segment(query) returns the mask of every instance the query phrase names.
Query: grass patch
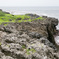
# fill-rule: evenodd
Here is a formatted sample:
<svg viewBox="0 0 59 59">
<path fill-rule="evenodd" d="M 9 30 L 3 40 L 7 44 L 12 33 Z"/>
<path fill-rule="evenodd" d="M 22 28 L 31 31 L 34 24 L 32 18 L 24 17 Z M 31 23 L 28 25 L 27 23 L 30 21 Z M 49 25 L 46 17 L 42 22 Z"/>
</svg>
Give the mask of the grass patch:
<svg viewBox="0 0 59 59">
<path fill-rule="evenodd" d="M 20 22 L 18 23 L 23 22 L 31 22 L 35 20 L 42 20 L 44 18 L 40 17 L 33 19 L 31 19 L 31 17 L 27 15 L 17 15 L 7 14 L 1 11 L 0 12 L 0 24 L 3 23 L 8 22 L 6 23 L 11 22 Z M 8 24 L 3 25 L 6 26 Z M 21 20 L 18 19 L 21 18 Z"/>
<path fill-rule="evenodd" d="M 30 51 L 33 53 L 37 52 L 36 51 L 36 50 L 32 48 L 33 49 L 26 49 L 27 54 L 30 55 Z"/>
<path fill-rule="evenodd" d="M 27 47 L 25 45 L 21 45 L 23 46 L 21 47 L 25 49 Z"/>
<path fill-rule="evenodd" d="M 45 18 L 39 17 L 34 20 L 43 20 Z"/>
<path fill-rule="evenodd" d="M 1 47 L 1 43 L 0 41 L 0 45 Z"/>
<path fill-rule="evenodd" d="M 7 26 L 9 24 L 4 24 L 4 26 Z"/>
</svg>

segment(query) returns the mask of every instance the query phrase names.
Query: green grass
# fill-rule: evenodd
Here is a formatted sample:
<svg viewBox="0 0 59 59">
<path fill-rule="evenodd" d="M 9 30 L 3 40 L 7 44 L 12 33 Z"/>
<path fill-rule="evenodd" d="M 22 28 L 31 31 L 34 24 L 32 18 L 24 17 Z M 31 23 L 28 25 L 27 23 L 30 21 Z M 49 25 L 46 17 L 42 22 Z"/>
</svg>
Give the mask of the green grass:
<svg viewBox="0 0 59 59">
<path fill-rule="evenodd" d="M 14 22 L 30 22 L 36 20 L 40 20 L 38 19 L 42 20 L 44 18 L 40 17 L 33 19 L 31 19 L 30 16 L 26 15 L 17 15 L 7 14 L 1 11 L 0 12 L 0 24 L 3 23 L 7 22 L 7 23 L 12 22 L 16 23 Z M 21 20 L 16 20 L 19 18 L 21 18 Z M 5 25 L 6 27 L 6 24 Z"/>
<path fill-rule="evenodd" d="M 25 45 L 21 45 L 23 46 L 21 47 L 25 49 L 27 47 Z"/>
<path fill-rule="evenodd" d="M 32 48 L 33 49 L 26 49 L 27 54 L 30 55 L 30 51 L 33 53 L 37 52 L 36 51 L 36 50 Z"/>
<path fill-rule="evenodd" d="M 39 17 L 34 20 L 43 20 L 45 18 Z"/>
<path fill-rule="evenodd" d="M 1 43 L 0 41 L 0 45 L 1 47 Z"/>
<path fill-rule="evenodd" d="M 4 24 L 4 26 L 7 26 L 9 24 Z"/>
</svg>

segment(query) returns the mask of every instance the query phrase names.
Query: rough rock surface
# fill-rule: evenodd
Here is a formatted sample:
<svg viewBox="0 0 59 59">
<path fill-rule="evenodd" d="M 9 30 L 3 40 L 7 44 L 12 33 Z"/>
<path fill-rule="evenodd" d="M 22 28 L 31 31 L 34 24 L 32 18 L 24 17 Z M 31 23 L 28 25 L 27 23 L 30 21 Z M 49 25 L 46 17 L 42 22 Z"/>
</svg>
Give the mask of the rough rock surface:
<svg viewBox="0 0 59 59">
<path fill-rule="evenodd" d="M 56 32 L 56 25 L 58 24 L 58 20 L 54 18 L 49 17 L 45 17 L 43 16 L 44 19 L 43 20 L 39 20 L 31 22 L 27 22 L 17 23 L 10 23 L 6 26 L 0 25 L 0 59 L 59 59 L 59 54 L 58 50 L 55 45 L 55 43 L 54 36 L 53 36 Z"/>
</svg>

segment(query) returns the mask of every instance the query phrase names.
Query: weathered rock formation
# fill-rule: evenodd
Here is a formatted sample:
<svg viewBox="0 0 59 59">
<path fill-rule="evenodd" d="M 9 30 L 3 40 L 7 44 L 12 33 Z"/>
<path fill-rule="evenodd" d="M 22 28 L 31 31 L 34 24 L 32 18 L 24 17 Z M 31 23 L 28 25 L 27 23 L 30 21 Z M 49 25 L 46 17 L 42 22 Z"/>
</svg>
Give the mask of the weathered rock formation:
<svg viewBox="0 0 59 59">
<path fill-rule="evenodd" d="M 59 56 L 58 50 L 55 45 L 54 35 L 56 34 L 56 25 L 58 25 L 58 20 L 54 18 L 48 17 L 43 16 L 43 19 L 42 20 L 38 20 L 30 22 L 26 22 L 16 23 L 10 23 L 6 26 L 2 25 L 4 24 L 0 25 L 0 59 L 59 59 L 59 58 L 58 54 Z M 31 17 L 33 17 L 32 15 Z"/>
</svg>

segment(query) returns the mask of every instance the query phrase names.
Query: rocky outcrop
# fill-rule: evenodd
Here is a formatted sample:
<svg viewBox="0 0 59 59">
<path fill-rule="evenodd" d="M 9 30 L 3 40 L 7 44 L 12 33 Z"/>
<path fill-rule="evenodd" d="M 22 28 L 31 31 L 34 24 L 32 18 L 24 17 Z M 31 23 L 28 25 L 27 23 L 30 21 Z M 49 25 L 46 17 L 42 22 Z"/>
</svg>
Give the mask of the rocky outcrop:
<svg viewBox="0 0 59 59">
<path fill-rule="evenodd" d="M 4 55 L 0 56 L 2 58 L 0 59 L 4 59 L 4 57 L 7 58 L 7 57 L 12 59 L 16 59 L 14 58 L 19 59 L 19 58 L 22 59 L 45 59 L 43 58 L 48 59 L 55 59 L 53 58 L 58 59 L 59 58 L 56 47 L 45 38 L 43 37 L 39 39 L 29 37 L 26 33 L 23 33 L 21 36 L 19 33 L 15 34 L 16 33 L 13 33 L 9 34 L 4 36 L 6 37 L 3 37 L 3 38 L 0 45 L 1 53 Z M 56 54 L 57 54 L 57 55 L 56 56 Z M 55 56 L 55 57 L 54 58 L 54 56 Z"/>
<path fill-rule="evenodd" d="M 1 8 L 0 11 L 1 11 L 6 14 L 11 14 L 9 12 L 3 11 Z"/>
<path fill-rule="evenodd" d="M 9 12 L 2 11 L 5 12 L 3 13 L 10 14 Z"/>
<path fill-rule="evenodd" d="M 59 59 L 59 55 L 58 57 L 59 53 L 58 50 L 55 45 L 54 35 L 56 34 L 56 25 L 58 24 L 58 20 L 57 19 L 45 16 L 44 15 L 42 20 L 36 20 L 31 22 L 27 22 L 15 23 L 7 23 L 9 24 L 5 26 L 3 25 L 4 24 L 0 25 L 0 40 L 1 38 L 0 43 L 0 59 Z"/>
<path fill-rule="evenodd" d="M 28 16 L 37 18 L 41 16 L 34 14 L 26 14 L 24 15 L 28 15 Z"/>
<path fill-rule="evenodd" d="M 3 10 L 1 9 L 0 9 L 1 12 Z"/>
</svg>

